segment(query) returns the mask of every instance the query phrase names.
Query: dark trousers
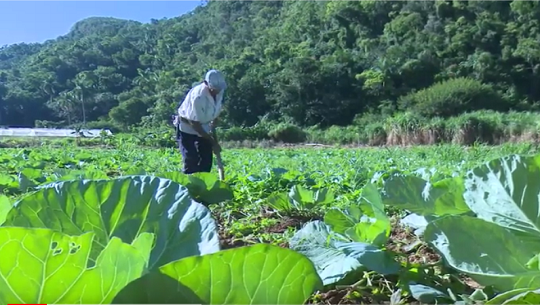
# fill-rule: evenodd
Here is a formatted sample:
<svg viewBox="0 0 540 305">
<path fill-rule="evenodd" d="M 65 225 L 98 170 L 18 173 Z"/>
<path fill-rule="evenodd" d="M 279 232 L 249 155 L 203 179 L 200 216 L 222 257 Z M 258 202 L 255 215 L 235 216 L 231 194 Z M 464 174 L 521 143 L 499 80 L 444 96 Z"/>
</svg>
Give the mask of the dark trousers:
<svg viewBox="0 0 540 305">
<path fill-rule="evenodd" d="M 183 169 L 183 173 L 188 174 L 199 172 L 210 172 L 212 167 L 213 159 L 213 149 L 210 141 L 199 136 L 178 131 L 177 136 L 180 151 L 182 155 L 184 164 Z"/>
</svg>

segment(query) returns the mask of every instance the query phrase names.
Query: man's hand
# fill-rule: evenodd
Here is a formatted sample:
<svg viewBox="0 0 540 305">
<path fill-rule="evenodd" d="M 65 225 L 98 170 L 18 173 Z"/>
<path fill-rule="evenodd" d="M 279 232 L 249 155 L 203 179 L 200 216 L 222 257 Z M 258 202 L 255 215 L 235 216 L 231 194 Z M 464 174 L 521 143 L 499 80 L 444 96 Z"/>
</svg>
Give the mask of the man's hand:
<svg viewBox="0 0 540 305">
<path fill-rule="evenodd" d="M 210 122 L 211 130 L 214 132 L 219 122 L 219 117 L 216 117 L 215 119 Z"/>
<path fill-rule="evenodd" d="M 221 153 L 221 147 L 218 141 L 214 135 L 206 133 L 203 137 L 210 141 L 212 145 L 213 152 L 217 155 L 217 154 Z"/>
<path fill-rule="evenodd" d="M 200 123 L 195 121 L 190 121 L 191 124 L 195 131 L 202 137 L 208 140 L 212 143 L 212 148 L 215 154 L 217 154 L 221 153 L 221 147 L 218 142 L 215 132 L 209 133 L 205 132 Z"/>
</svg>

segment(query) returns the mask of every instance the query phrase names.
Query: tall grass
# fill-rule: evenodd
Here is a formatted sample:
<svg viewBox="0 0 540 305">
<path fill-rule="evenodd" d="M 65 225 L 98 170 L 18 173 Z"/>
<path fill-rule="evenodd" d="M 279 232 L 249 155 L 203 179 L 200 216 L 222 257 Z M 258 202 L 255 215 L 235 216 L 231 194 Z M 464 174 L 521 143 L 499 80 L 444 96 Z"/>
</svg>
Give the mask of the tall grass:
<svg viewBox="0 0 540 305">
<path fill-rule="evenodd" d="M 375 146 L 398 146 L 429 145 L 445 143 L 470 146 L 476 144 L 499 145 L 505 143 L 527 142 L 534 143 L 540 142 L 540 113 L 530 112 L 514 112 L 476 111 L 457 116 L 446 118 L 437 117 L 427 118 L 411 112 L 405 112 L 387 116 L 369 114 L 357 117 L 352 125 L 344 127 L 333 126 L 329 128 L 323 129 L 317 127 L 301 128 L 290 123 L 281 123 L 263 122 L 253 127 L 246 128 L 236 127 L 218 131 L 220 139 L 225 147 L 270 147 L 282 143 L 300 144 L 305 143 L 314 143 L 330 145 Z M 158 129 L 134 129 L 130 134 L 118 134 L 108 139 L 88 139 L 8 138 L 0 140 L 0 147 L 25 147 L 41 145 L 75 145 L 82 146 L 95 145 L 116 147 L 128 144 L 133 145 L 156 147 L 176 147 L 173 127 L 166 126 Z"/>
</svg>

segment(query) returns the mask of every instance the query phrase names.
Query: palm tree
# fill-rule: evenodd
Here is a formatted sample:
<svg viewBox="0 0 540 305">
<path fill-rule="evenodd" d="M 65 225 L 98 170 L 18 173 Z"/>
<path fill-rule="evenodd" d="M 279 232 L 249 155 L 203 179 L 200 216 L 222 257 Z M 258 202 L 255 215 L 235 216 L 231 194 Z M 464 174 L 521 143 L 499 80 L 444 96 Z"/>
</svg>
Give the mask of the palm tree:
<svg viewBox="0 0 540 305">
<path fill-rule="evenodd" d="M 78 74 L 75 79 L 75 85 L 74 91 L 78 94 L 79 100 L 81 103 L 83 119 L 83 126 L 87 125 L 86 124 L 86 117 L 85 102 L 88 98 L 93 92 L 97 83 L 95 74 L 89 71 L 85 71 Z"/>
</svg>

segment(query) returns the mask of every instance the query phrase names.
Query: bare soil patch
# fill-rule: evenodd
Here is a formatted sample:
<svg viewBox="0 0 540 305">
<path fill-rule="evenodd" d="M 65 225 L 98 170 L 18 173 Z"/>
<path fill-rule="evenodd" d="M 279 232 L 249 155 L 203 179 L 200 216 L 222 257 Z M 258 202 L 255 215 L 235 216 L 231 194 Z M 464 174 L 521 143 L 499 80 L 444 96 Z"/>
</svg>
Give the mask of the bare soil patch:
<svg viewBox="0 0 540 305">
<path fill-rule="evenodd" d="M 220 213 L 212 213 L 213 217 L 216 221 L 218 228 L 219 240 L 221 249 L 223 250 L 240 247 L 245 246 L 249 244 L 243 240 L 237 238 L 230 233 L 228 231 L 225 225 L 225 222 L 223 218 Z"/>
<path fill-rule="evenodd" d="M 265 229 L 266 233 L 284 233 L 288 228 L 292 227 L 297 229 L 301 229 L 304 224 L 313 220 L 321 220 L 322 217 L 315 216 L 311 217 L 307 216 L 293 216 L 277 217 L 274 215 L 270 215 L 266 214 L 267 218 L 273 218 L 278 219 L 278 223 Z"/>
<path fill-rule="evenodd" d="M 397 223 L 393 223 L 389 240 L 387 244 L 387 248 L 392 251 L 400 253 L 407 254 L 407 258 L 410 263 L 431 264 L 439 262 L 441 259 L 440 255 L 435 252 L 432 248 L 423 243 L 418 242 L 418 237 L 409 229 L 401 225 Z M 411 249 L 407 248 L 416 243 L 418 243 L 418 246 Z"/>
<path fill-rule="evenodd" d="M 360 297 L 352 296 L 353 289 L 336 289 L 330 290 L 319 295 L 316 302 L 310 300 L 307 304 L 327 305 L 344 304 L 376 304 L 376 302 L 369 297 Z"/>
<path fill-rule="evenodd" d="M 393 223 L 390 238 L 387 244 L 387 248 L 392 251 L 405 254 L 407 255 L 407 259 L 410 263 L 417 264 L 434 264 L 440 262 L 442 259 L 440 255 L 433 249 L 423 242 L 418 244 L 418 246 L 413 249 L 407 249 L 407 245 L 412 245 L 418 241 L 418 237 L 413 234 L 411 230 L 397 223 Z M 461 274 L 459 276 L 461 282 L 471 290 L 484 288 L 483 287 L 467 275 Z"/>
<path fill-rule="evenodd" d="M 219 234 L 220 246 L 222 250 L 228 249 L 246 246 L 250 245 L 251 244 L 245 242 L 244 240 L 238 239 L 233 236 L 224 229 L 220 227 L 219 232 Z"/>
</svg>

